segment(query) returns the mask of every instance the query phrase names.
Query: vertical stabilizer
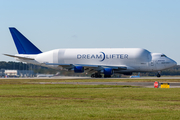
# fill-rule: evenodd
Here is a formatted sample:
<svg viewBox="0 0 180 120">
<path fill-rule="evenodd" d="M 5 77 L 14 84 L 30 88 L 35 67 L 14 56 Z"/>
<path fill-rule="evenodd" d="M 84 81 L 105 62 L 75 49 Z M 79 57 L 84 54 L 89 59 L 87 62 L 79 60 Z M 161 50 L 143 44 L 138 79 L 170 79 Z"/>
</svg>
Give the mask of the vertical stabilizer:
<svg viewBox="0 0 180 120">
<path fill-rule="evenodd" d="M 23 35 L 15 28 L 11 27 L 9 29 L 13 38 L 15 44 L 19 54 L 36 54 L 43 53 L 32 43 Z"/>
</svg>

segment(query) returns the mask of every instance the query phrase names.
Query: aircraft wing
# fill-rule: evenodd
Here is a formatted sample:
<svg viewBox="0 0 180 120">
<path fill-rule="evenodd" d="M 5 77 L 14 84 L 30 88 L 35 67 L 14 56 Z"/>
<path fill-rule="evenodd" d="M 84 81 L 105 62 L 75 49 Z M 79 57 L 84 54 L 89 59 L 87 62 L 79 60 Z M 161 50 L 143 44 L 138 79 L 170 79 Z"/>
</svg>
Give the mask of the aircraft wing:
<svg viewBox="0 0 180 120">
<path fill-rule="evenodd" d="M 81 64 L 77 64 L 74 66 L 83 66 L 86 73 L 94 73 L 94 72 L 103 70 L 105 68 L 109 68 L 122 70 L 126 70 L 128 68 L 125 66 L 114 66 L 100 65 L 87 65 L 83 64 L 85 65 Z"/>
<path fill-rule="evenodd" d="M 17 58 L 27 60 L 35 60 L 33 58 L 23 57 L 14 55 L 4 54 L 6 56 Z"/>
<path fill-rule="evenodd" d="M 127 66 L 119 65 L 121 66 L 114 66 L 100 65 L 94 65 L 80 64 L 66 64 L 52 63 L 45 63 L 45 65 L 58 65 L 58 66 L 63 68 L 64 69 L 70 70 L 74 69 L 75 66 L 80 66 L 84 67 L 85 72 L 90 73 L 92 73 L 96 71 L 100 71 L 104 69 L 105 68 L 109 68 L 123 70 L 127 70 Z"/>
</svg>

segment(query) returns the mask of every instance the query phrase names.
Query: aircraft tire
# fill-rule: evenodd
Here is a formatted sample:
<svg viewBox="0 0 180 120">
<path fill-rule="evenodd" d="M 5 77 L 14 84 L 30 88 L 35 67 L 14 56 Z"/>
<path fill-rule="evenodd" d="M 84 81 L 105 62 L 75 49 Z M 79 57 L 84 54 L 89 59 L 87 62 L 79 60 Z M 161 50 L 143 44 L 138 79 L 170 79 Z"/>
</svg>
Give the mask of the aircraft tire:
<svg viewBox="0 0 180 120">
<path fill-rule="evenodd" d="M 161 76 L 158 72 L 157 77 L 161 77 Z"/>
<path fill-rule="evenodd" d="M 101 78 L 103 76 L 100 74 L 95 73 L 94 76 L 96 78 Z"/>
<path fill-rule="evenodd" d="M 95 74 L 93 74 L 92 73 L 91 78 L 94 78 L 95 76 Z"/>
<path fill-rule="evenodd" d="M 104 78 L 110 78 L 112 76 L 110 75 L 104 75 Z"/>
</svg>

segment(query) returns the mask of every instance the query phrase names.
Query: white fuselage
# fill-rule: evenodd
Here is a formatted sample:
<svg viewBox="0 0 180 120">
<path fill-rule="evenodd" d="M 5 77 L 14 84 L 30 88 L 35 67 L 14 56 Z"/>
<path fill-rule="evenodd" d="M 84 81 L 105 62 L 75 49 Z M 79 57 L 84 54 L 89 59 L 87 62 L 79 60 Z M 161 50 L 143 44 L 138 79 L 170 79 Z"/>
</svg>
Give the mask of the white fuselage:
<svg viewBox="0 0 180 120">
<path fill-rule="evenodd" d="M 31 58 L 33 58 L 36 60 L 28 60 L 16 59 L 23 62 L 33 63 L 34 64 L 39 64 L 43 65 L 45 63 L 53 63 L 63 64 L 84 65 L 90 65 L 118 67 L 126 66 L 128 70 L 115 70 L 116 73 L 127 72 L 157 71 L 159 71 L 170 68 L 176 65 L 177 63 L 173 60 L 165 56 L 164 54 L 160 53 L 152 53 L 145 49 L 137 48 L 115 48 L 111 49 L 59 49 L 53 50 L 35 55 L 28 55 L 18 54 L 18 56 L 23 56 Z M 51 65 L 52 68 L 53 67 L 58 67 L 58 65 Z M 50 66 L 46 66 L 49 67 L 51 67 Z"/>
</svg>

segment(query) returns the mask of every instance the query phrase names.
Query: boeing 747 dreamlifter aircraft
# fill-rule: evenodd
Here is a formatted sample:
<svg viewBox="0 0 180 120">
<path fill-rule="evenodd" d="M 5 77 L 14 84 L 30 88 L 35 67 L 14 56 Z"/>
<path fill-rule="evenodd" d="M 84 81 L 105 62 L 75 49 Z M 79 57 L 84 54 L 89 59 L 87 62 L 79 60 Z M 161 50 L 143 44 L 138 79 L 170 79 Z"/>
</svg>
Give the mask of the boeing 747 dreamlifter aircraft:
<svg viewBox="0 0 180 120">
<path fill-rule="evenodd" d="M 163 69 L 164 70 L 172 67 L 178 64 L 173 60 L 169 58 L 165 55 L 161 53 L 152 53 L 145 49 L 137 48 L 115 48 L 107 49 L 109 48 L 89 49 L 57 49 L 45 52 L 42 52 L 15 28 L 11 27 L 12 28 L 9 28 L 15 44 L 19 54 L 14 55 L 4 54 L 4 55 L 8 56 L 13 57 L 17 60 L 23 62 L 25 62 L 48 67 L 59 68 L 68 70 L 72 70 L 76 73 L 81 73 L 85 72 L 91 74 L 91 77 L 100 78 L 104 73 L 104 77 L 111 77 L 112 74 L 118 74 L 131 75 L 133 71 L 134 72 L 149 72 L 156 71 L 158 72 L 157 77 L 161 77 L 160 73 Z"/>
</svg>

